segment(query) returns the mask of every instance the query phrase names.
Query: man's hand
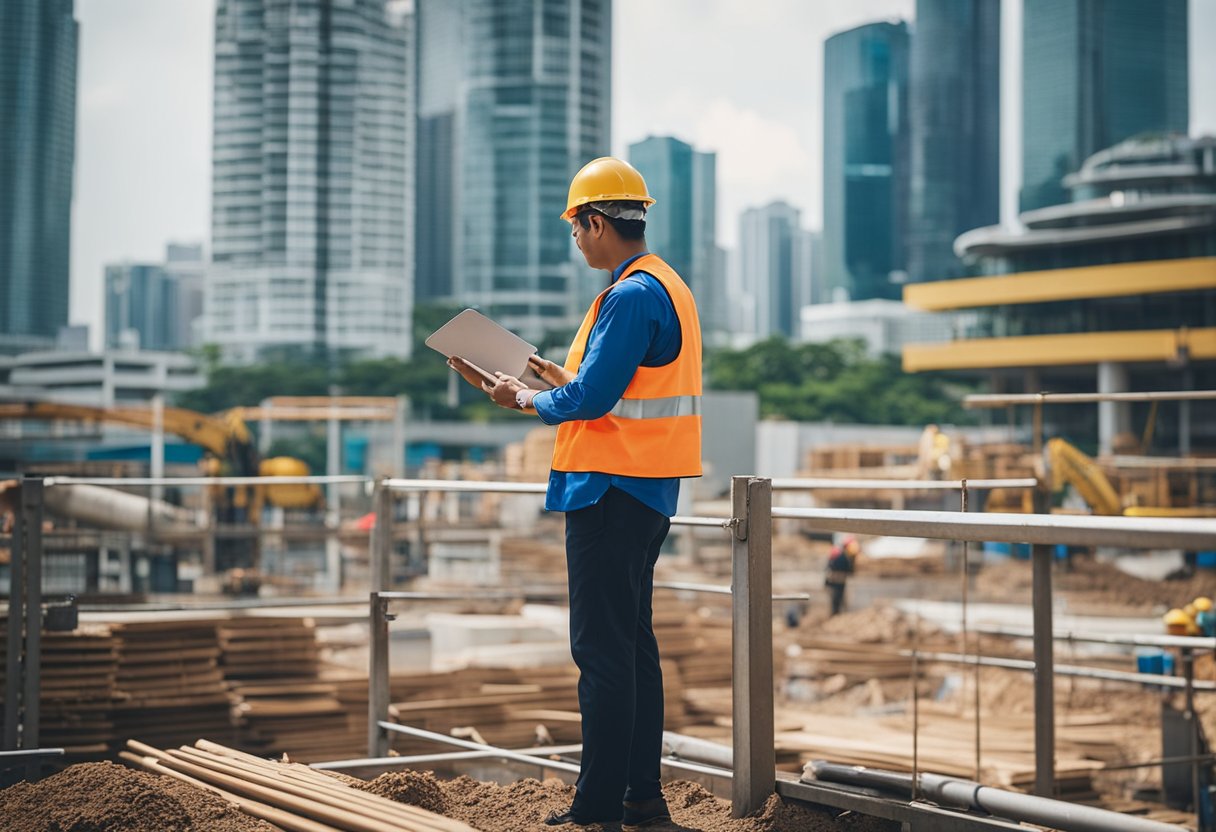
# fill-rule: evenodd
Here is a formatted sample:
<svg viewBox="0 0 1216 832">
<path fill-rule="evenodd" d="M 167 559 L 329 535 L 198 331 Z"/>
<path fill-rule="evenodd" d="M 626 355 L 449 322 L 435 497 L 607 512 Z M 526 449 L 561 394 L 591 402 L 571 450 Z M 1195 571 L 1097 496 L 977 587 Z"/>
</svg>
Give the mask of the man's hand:
<svg viewBox="0 0 1216 832">
<path fill-rule="evenodd" d="M 528 361 L 529 368 L 543 380 L 554 387 L 559 387 L 573 380 L 575 375 L 566 370 L 563 366 L 542 358 L 537 355 L 532 355 Z"/>
<path fill-rule="evenodd" d="M 514 410 L 519 410 L 516 401 L 516 394 L 521 390 L 528 388 L 515 377 L 496 372 L 497 382 L 492 385 L 487 382 L 482 381 L 482 389 L 489 394 L 492 400 L 501 407 Z"/>
<path fill-rule="evenodd" d="M 454 370 L 470 385 L 482 390 L 485 380 L 482 375 L 475 370 L 460 358 L 455 356 L 448 358 L 447 365 Z"/>
</svg>

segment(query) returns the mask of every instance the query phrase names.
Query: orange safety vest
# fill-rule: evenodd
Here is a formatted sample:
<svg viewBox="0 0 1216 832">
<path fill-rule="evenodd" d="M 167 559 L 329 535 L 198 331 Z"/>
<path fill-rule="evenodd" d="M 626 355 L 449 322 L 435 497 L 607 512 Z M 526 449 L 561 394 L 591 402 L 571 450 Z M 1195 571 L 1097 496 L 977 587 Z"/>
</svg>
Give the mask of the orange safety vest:
<svg viewBox="0 0 1216 832">
<path fill-rule="evenodd" d="M 667 290 L 681 327 L 681 348 L 674 362 L 658 367 L 639 366 L 619 401 L 608 414 L 593 420 L 568 421 L 559 426 L 552 467 L 563 472 L 595 472 L 634 477 L 660 478 L 693 477 L 702 475 L 701 444 L 702 345 L 699 319 L 693 295 L 678 274 L 657 256 L 649 253 L 633 261 L 619 280 L 641 270 L 654 276 Z M 575 335 L 564 366 L 571 374 L 578 371 L 603 299 L 613 287 L 608 288 L 596 298 Z"/>
</svg>

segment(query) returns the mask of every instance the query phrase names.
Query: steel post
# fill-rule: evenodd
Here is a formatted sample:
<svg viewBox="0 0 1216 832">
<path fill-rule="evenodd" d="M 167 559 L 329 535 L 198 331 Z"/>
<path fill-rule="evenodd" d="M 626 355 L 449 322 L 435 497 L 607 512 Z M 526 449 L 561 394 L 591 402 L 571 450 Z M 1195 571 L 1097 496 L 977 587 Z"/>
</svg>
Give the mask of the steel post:
<svg viewBox="0 0 1216 832">
<path fill-rule="evenodd" d="M 21 699 L 24 689 L 24 628 L 25 570 L 24 515 L 23 504 L 19 502 L 14 511 L 10 550 L 10 583 L 6 629 L 6 669 L 3 749 L 8 752 L 21 748 L 19 734 Z"/>
<path fill-rule="evenodd" d="M 1035 543 L 1032 547 L 1032 586 L 1034 675 L 1035 761 L 1035 794 L 1041 797 L 1053 797 L 1055 788 L 1054 665 L 1054 634 L 1052 596 L 1052 572 L 1053 546 Z M 1045 513 L 1049 508 L 1047 492 L 1041 490 L 1036 492 L 1036 512 Z"/>
<path fill-rule="evenodd" d="M 381 598 L 379 592 L 370 592 L 369 618 L 370 640 L 368 695 L 368 756 L 374 758 L 387 756 L 389 744 L 387 735 L 380 726 L 381 721 L 387 721 L 389 716 L 390 685 L 389 676 L 389 632 L 388 625 L 391 618 L 387 612 L 387 601 Z"/>
<path fill-rule="evenodd" d="M 26 616 L 25 675 L 23 710 L 22 748 L 39 748 L 41 631 L 42 623 L 42 526 L 44 510 L 44 481 L 40 478 L 26 476 L 23 481 L 21 496 L 25 543 L 23 550 L 26 563 L 25 578 L 25 612 Z"/>
<path fill-rule="evenodd" d="M 391 589 L 392 579 L 393 525 L 394 494 L 391 489 L 385 486 L 382 478 L 377 484 L 374 498 L 375 524 L 369 553 L 371 574 L 371 591 L 382 591 Z"/>
<path fill-rule="evenodd" d="M 774 705 L 773 684 L 771 543 L 772 539 L 772 485 L 769 479 L 741 476 L 732 477 L 733 529 L 732 551 L 733 598 L 732 654 L 733 658 L 732 699 L 734 777 L 732 781 L 732 816 L 742 817 L 760 809 L 775 789 Z"/>
</svg>

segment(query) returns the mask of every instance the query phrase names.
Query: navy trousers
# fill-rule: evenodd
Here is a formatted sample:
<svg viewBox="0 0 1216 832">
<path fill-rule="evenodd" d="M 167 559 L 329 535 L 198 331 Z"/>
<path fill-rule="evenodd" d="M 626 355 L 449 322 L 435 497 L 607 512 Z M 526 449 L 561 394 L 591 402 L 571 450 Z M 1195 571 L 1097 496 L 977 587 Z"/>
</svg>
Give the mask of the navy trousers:
<svg viewBox="0 0 1216 832">
<path fill-rule="evenodd" d="M 578 691 L 582 722 L 583 751 L 572 811 L 577 817 L 595 820 L 620 819 L 623 800 L 640 801 L 661 796 L 660 773 L 663 721 L 663 689 L 658 647 L 652 627 L 652 598 L 654 567 L 670 526 L 668 518 L 620 490 L 612 487 L 596 505 L 567 513 L 566 542 L 570 605 L 571 652 L 580 672 Z"/>
</svg>

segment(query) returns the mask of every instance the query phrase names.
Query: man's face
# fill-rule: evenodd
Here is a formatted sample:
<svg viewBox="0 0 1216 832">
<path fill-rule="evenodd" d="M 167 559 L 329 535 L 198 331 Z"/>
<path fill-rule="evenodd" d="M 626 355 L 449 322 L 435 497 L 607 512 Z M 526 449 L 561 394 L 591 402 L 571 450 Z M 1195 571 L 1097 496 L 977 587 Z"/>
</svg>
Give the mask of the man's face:
<svg viewBox="0 0 1216 832">
<path fill-rule="evenodd" d="M 591 268 L 605 268 L 600 262 L 600 243 L 603 239 L 604 227 L 604 218 L 593 213 L 588 218 L 588 227 L 584 229 L 578 217 L 573 218 L 570 222 L 572 229 L 571 233 L 578 248 Z"/>
</svg>

